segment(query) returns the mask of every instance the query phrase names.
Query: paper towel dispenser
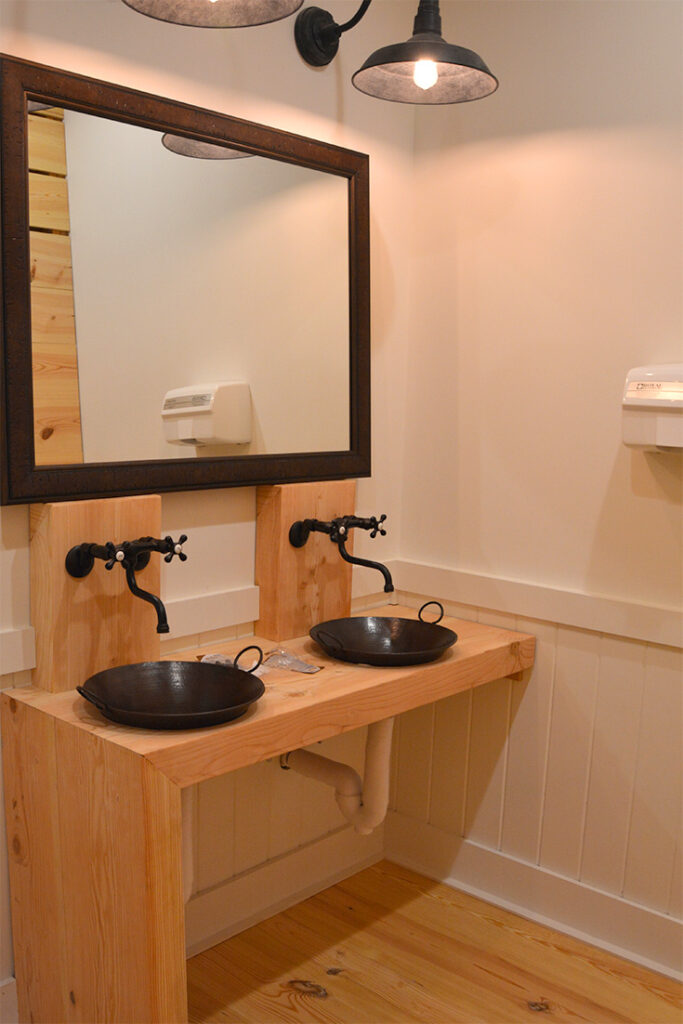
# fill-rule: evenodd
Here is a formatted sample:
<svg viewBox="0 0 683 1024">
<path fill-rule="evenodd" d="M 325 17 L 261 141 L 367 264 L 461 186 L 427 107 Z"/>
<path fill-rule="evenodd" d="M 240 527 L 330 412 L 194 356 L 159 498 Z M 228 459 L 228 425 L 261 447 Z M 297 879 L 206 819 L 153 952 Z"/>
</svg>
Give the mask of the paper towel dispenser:
<svg viewBox="0 0 683 1024">
<path fill-rule="evenodd" d="M 627 446 L 653 451 L 683 449 L 683 363 L 636 367 L 630 370 L 626 379 L 622 403 L 623 441 Z"/>
<path fill-rule="evenodd" d="M 161 414 L 163 420 L 166 442 L 173 444 L 198 446 L 236 444 L 245 444 L 251 441 L 252 431 L 251 399 L 249 384 L 241 381 L 221 381 L 213 383 L 192 385 L 172 390 L 165 395 Z"/>
</svg>

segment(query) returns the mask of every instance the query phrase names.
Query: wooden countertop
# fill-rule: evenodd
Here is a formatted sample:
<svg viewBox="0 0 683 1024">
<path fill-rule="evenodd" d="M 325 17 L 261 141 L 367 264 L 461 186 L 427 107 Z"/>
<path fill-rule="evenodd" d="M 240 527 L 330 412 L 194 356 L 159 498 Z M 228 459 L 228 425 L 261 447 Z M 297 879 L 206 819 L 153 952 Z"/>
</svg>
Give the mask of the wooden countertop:
<svg viewBox="0 0 683 1024">
<path fill-rule="evenodd" d="M 2 700 L 25 703 L 72 727 L 92 733 L 104 742 L 123 746 L 142 757 L 181 788 L 424 705 L 478 685 L 518 673 L 534 664 L 535 637 L 459 619 L 444 618 L 443 623 L 458 634 L 458 642 L 440 660 L 424 665 L 385 668 L 354 665 L 332 659 L 323 654 L 308 636 L 281 642 L 250 637 L 171 655 L 163 660 L 191 660 L 212 653 L 234 654 L 249 643 L 259 644 L 265 651 L 282 646 L 321 666 L 322 671 L 309 675 L 276 668 L 264 675 L 265 695 L 242 717 L 230 723 L 202 729 L 174 731 L 136 729 L 109 722 L 74 690 L 54 694 L 34 687 L 6 690 Z M 394 606 L 372 609 L 371 614 L 417 618 L 417 610 Z"/>
</svg>

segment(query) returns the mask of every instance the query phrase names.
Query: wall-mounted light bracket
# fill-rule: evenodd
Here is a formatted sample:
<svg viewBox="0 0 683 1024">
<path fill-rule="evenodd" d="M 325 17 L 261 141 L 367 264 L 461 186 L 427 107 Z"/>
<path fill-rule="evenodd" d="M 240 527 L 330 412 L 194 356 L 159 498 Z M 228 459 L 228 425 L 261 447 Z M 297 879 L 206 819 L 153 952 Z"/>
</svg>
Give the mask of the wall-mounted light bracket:
<svg viewBox="0 0 683 1024">
<path fill-rule="evenodd" d="M 317 7 L 309 7 L 299 13 L 295 23 L 295 41 L 299 52 L 305 62 L 314 67 L 322 67 L 328 65 L 336 55 L 341 35 L 358 24 L 370 6 L 371 0 L 364 0 L 356 13 L 348 22 L 338 25 L 329 12 Z"/>
</svg>

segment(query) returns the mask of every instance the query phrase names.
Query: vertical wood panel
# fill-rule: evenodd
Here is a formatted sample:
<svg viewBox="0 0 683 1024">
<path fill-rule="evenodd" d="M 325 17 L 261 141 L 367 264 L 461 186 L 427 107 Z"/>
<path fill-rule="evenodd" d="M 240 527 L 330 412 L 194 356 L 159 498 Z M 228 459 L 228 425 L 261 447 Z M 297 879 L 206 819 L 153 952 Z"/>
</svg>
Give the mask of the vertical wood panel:
<svg viewBox="0 0 683 1024">
<path fill-rule="evenodd" d="M 234 871 L 236 875 L 268 859 L 269 843 L 268 827 L 269 819 L 269 784 L 271 776 L 270 766 L 267 761 L 233 772 L 235 790 L 234 803 L 235 824 L 234 839 Z"/>
<path fill-rule="evenodd" d="M 597 703 L 580 879 L 604 891 L 617 894 L 621 890 L 628 837 L 629 819 L 634 781 L 644 673 L 644 647 L 640 643 L 605 636 L 601 640 Z"/>
<path fill-rule="evenodd" d="M 595 708 L 600 635 L 563 627 L 558 630 L 554 693 L 551 717 L 550 743 L 545 793 L 540 862 L 543 867 L 571 878 L 579 877 L 581 842 Z"/>
<path fill-rule="evenodd" d="M 434 712 L 434 705 L 425 705 L 401 716 L 399 760 L 398 764 L 396 805 L 398 812 L 425 822 L 429 816 L 429 794 L 431 771 Z"/>
<path fill-rule="evenodd" d="M 401 722 L 401 715 L 395 718 L 392 742 L 391 773 L 389 807 L 391 811 L 397 811 L 399 769 L 400 759 L 400 744 Z"/>
<path fill-rule="evenodd" d="M 435 707 L 435 715 L 430 813 L 430 823 L 448 833 L 459 835 L 463 833 L 468 754 L 473 691 L 469 690 L 437 703 Z"/>
<path fill-rule="evenodd" d="M 202 891 L 231 877 L 234 871 L 234 829 L 235 825 L 234 806 L 235 787 L 233 772 L 201 783 L 197 788 L 197 853 L 195 863 L 195 886 L 198 891 Z"/>
<path fill-rule="evenodd" d="M 676 845 L 681 825 L 681 750 L 682 700 L 681 684 L 683 652 L 663 647 L 648 647 L 646 653 L 644 695 L 639 739 L 638 760 L 623 895 L 636 902 L 664 912 L 668 909 Z"/>
<path fill-rule="evenodd" d="M 500 841 L 507 754 L 507 738 L 509 726 L 511 687 L 510 680 L 500 680 L 473 690 L 469 761 L 469 771 L 467 783 L 465 818 L 465 836 L 492 848 L 498 848 Z M 478 622 L 510 629 L 515 629 L 515 616 L 480 608 L 477 616 Z"/>
<path fill-rule="evenodd" d="M 269 789 L 268 847 L 268 857 L 273 858 L 296 848 L 301 842 L 302 809 L 307 793 L 306 783 L 314 781 L 305 779 L 295 771 L 284 771 L 279 764 L 279 759 L 274 759 L 268 763 L 269 771 L 268 783 Z"/>
<path fill-rule="evenodd" d="M 502 848 L 506 853 L 532 863 L 536 861 L 539 841 L 552 687 L 554 671 L 557 630 L 555 626 L 533 620 L 518 619 L 515 628 L 535 635 L 537 640 L 534 666 L 524 680 L 513 683 L 512 690 L 511 725 L 508 740 L 508 764 L 504 802 Z"/>
<path fill-rule="evenodd" d="M 472 694 L 472 714 L 465 816 L 465 836 L 490 848 L 498 848 L 504 776 L 510 685 L 509 680 L 501 680 L 476 688 Z"/>
<path fill-rule="evenodd" d="M 683 918 L 683 852 L 679 829 L 679 837 L 674 854 L 674 863 L 673 867 L 668 909 L 668 913 L 679 920 Z"/>
</svg>

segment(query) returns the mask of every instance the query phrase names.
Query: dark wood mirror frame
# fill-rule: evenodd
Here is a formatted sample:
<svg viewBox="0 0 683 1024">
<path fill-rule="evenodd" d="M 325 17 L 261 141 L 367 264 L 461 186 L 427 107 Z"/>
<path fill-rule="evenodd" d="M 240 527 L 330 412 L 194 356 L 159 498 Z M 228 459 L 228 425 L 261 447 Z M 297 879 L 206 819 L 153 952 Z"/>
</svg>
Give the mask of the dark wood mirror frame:
<svg viewBox="0 0 683 1024">
<path fill-rule="evenodd" d="M 370 475 L 370 346 L 368 157 L 359 153 L 217 113 L 0 54 L 0 109 L 2 128 L 0 144 L 2 256 L 2 329 L 0 352 L 0 478 L 2 504 L 112 496 L 141 493 L 358 477 Z M 34 450 L 27 153 L 27 99 L 50 101 L 79 111 L 210 142 L 224 143 L 259 155 L 345 177 L 348 182 L 349 265 L 349 449 L 344 451 L 105 463 L 36 467 Z"/>
</svg>

